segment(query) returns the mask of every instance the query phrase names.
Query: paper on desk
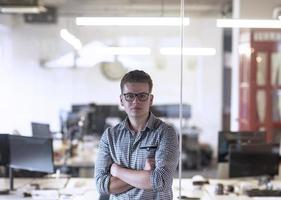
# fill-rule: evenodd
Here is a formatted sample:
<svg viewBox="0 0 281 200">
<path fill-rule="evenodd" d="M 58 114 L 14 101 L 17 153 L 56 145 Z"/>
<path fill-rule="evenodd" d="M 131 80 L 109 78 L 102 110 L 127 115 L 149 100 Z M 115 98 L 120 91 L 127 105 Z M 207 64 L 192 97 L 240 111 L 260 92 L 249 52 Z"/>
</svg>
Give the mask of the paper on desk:
<svg viewBox="0 0 281 200">
<path fill-rule="evenodd" d="M 32 193 L 32 199 L 35 200 L 54 200 L 59 198 L 59 195 L 57 190 L 33 190 Z"/>
<path fill-rule="evenodd" d="M 82 187 L 78 188 L 68 188 L 62 189 L 60 190 L 60 194 L 65 195 L 83 195 L 89 191 L 89 188 L 85 187 Z"/>
</svg>

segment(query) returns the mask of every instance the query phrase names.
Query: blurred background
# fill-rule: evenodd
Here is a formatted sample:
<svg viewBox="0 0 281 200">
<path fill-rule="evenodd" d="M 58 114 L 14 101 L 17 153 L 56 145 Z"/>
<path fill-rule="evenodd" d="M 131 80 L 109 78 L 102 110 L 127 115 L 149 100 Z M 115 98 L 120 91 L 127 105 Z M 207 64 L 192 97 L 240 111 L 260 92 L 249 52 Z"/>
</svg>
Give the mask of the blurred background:
<svg viewBox="0 0 281 200">
<path fill-rule="evenodd" d="M 218 24 L 218 19 L 261 19 L 278 21 L 278 17 L 281 12 L 281 3 L 277 0 L 245 0 L 241 1 L 221 0 L 186 0 L 184 8 L 185 20 L 183 37 L 181 38 L 180 1 L 170 0 L 158 0 L 154 1 L 144 0 L 40 0 L 0 0 L 0 133 L 28 136 L 39 134 L 53 138 L 56 166 L 65 172 L 75 176 L 91 177 L 94 164 L 95 154 L 99 139 L 105 128 L 112 126 L 121 121 L 125 115 L 119 104 L 120 90 L 119 86 L 120 78 L 127 72 L 134 69 L 141 69 L 150 74 L 154 82 L 154 101 L 153 112 L 176 128 L 177 132 L 181 129 L 183 134 L 183 170 L 187 172 L 199 171 L 215 178 L 217 169 L 218 131 L 266 131 L 266 140 L 279 142 L 281 107 L 280 100 L 280 81 L 279 76 L 281 31 L 268 26 L 261 28 L 254 26 L 235 27 Z M 181 128 L 179 114 L 181 65 L 180 48 L 183 41 L 183 82 L 182 86 L 183 116 Z M 75 164 L 68 166 L 66 160 L 71 158 Z M 87 160 L 88 164 L 80 163 Z"/>
</svg>

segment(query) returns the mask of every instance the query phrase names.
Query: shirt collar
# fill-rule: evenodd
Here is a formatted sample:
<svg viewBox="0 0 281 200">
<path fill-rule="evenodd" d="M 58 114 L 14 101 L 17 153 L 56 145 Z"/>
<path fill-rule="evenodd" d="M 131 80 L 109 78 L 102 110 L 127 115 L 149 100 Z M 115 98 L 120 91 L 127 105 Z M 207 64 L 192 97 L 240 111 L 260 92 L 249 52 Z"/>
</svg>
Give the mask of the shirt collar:
<svg viewBox="0 0 281 200">
<path fill-rule="evenodd" d="M 154 122 L 156 118 L 154 114 L 151 112 L 149 113 L 149 117 L 143 130 L 146 130 L 148 128 L 149 130 L 153 129 Z M 127 116 L 125 119 L 125 121 L 124 119 L 121 123 L 121 125 L 124 126 L 122 127 L 127 129 L 130 130 L 129 125 L 129 120 Z"/>
</svg>

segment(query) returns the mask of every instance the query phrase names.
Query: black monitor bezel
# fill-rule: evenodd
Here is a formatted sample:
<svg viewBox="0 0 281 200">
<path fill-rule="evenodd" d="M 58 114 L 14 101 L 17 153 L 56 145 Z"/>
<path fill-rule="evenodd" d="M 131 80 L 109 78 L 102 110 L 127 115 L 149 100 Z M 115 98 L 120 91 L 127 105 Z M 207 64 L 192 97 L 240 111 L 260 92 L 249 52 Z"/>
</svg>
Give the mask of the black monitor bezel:
<svg viewBox="0 0 281 200">
<path fill-rule="evenodd" d="M 218 139 L 217 158 L 217 162 L 220 163 L 227 163 L 228 159 L 225 157 L 229 155 L 229 146 L 232 144 L 241 144 L 245 143 L 256 144 L 261 144 L 266 143 L 266 132 L 264 131 L 219 131 L 218 135 Z M 234 138 L 231 140 L 225 135 L 229 135 L 230 136 Z M 224 148 L 223 145 L 227 145 Z M 234 142 L 229 142 L 232 141 Z"/>
<path fill-rule="evenodd" d="M 5 156 L 4 154 L 4 159 L 0 159 L 0 166 L 8 166 L 10 162 L 10 155 L 9 138 L 9 134 L 7 133 L 1 133 L 0 136 L 3 140 L 0 139 L 0 150 L 2 155 L 3 152 L 1 151 L 6 151 L 4 152 Z"/>
<path fill-rule="evenodd" d="M 229 178 L 255 177 L 264 176 L 270 176 L 272 177 L 279 174 L 279 159 L 280 161 L 279 151 L 280 147 L 279 144 L 268 143 L 266 144 L 245 144 L 231 145 L 229 155 L 230 153 L 229 160 Z M 257 159 L 257 155 L 261 157 L 260 159 Z"/>
</svg>

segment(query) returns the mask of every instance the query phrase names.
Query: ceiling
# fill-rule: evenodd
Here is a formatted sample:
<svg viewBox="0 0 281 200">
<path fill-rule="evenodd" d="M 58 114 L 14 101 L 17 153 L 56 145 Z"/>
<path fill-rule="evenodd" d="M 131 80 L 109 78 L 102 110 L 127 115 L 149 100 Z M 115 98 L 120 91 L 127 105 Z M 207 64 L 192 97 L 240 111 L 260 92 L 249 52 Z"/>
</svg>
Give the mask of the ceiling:
<svg viewBox="0 0 281 200">
<path fill-rule="evenodd" d="M 59 16 L 63 16 L 180 16 L 180 0 L 113 0 L 48 0 L 40 0 L 45 5 L 51 5 L 57 7 Z M 230 14 L 231 10 L 232 0 L 185 0 L 185 15 L 195 17 L 219 17 Z"/>
</svg>

